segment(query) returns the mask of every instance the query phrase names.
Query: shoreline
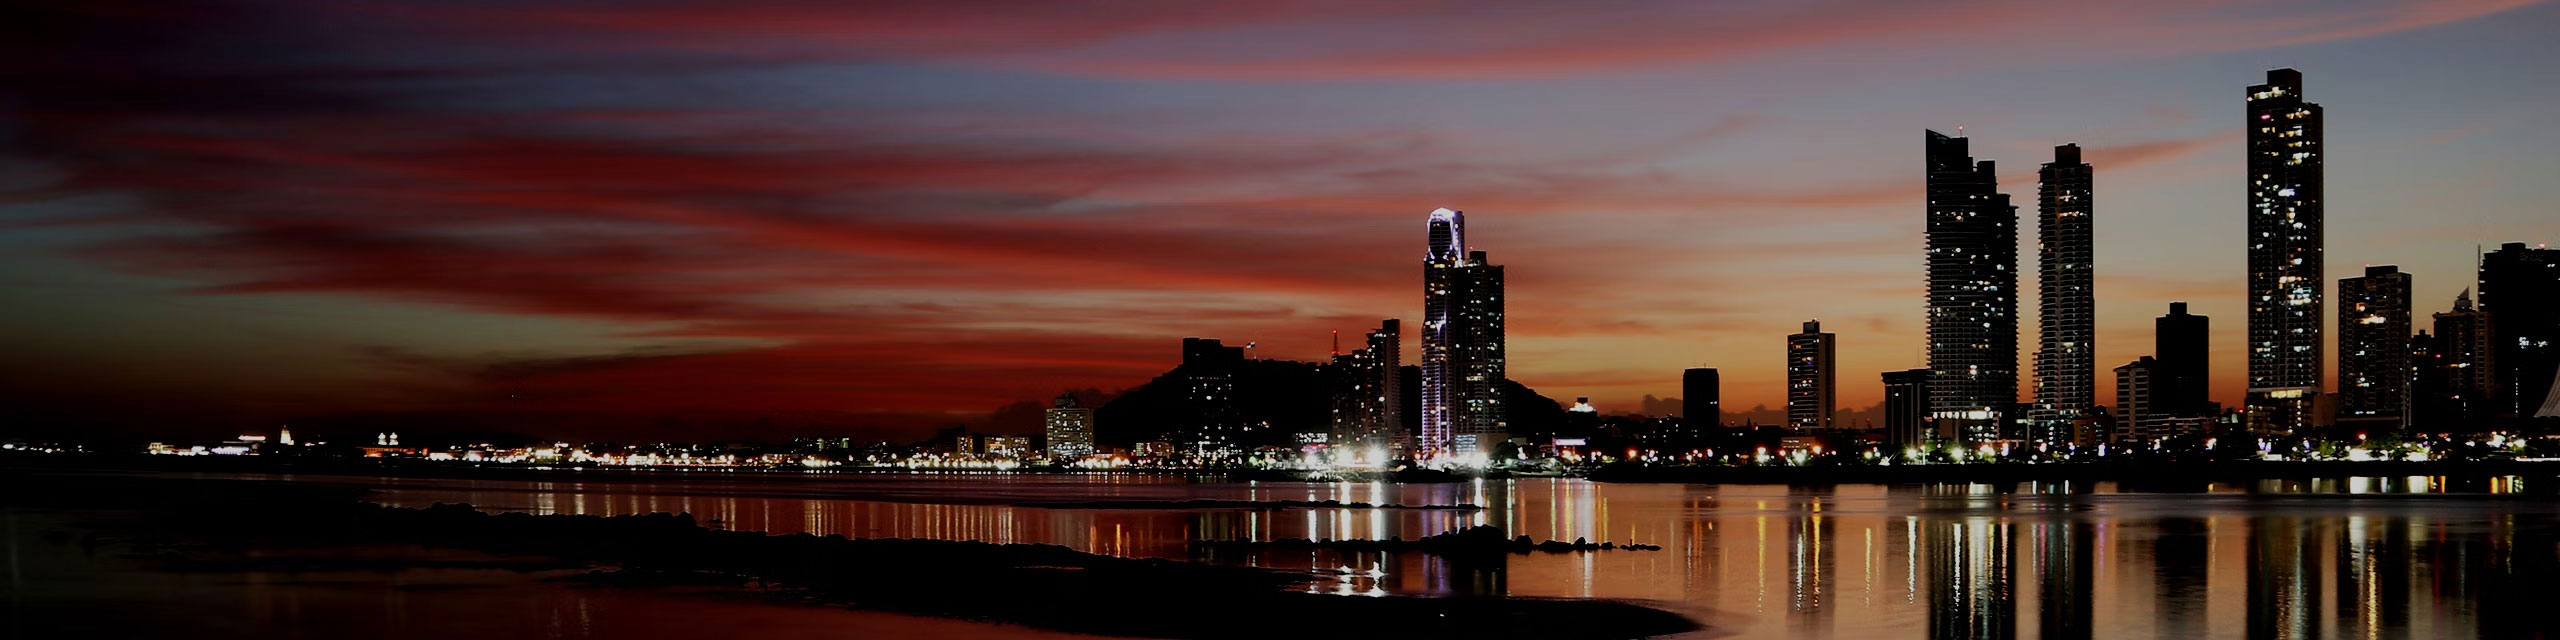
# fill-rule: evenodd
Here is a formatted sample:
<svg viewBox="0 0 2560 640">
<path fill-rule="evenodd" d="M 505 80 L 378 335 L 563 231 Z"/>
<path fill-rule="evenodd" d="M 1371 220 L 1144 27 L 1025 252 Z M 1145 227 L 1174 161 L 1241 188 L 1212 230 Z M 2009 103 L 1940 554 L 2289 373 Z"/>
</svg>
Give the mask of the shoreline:
<svg viewBox="0 0 2560 640">
<path fill-rule="evenodd" d="M 2022 464 L 2005 463 L 1880 466 L 1798 467 L 1611 466 L 1595 470 L 1586 477 L 1593 482 L 1632 483 L 1738 484 L 1813 486 L 1849 484 L 2008 484 L 2032 482 L 2113 482 L 2122 490 L 2152 493 L 2190 493 L 2206 491 L 2209 484 L 2274 480 L 2312 480 L 2358 478 L 2442 477 L 2458 492 L 2487 492 L 2490 480 L 2511 476 L 2528 479 L 2560 478 L 2560 462 L 2485 461 L 2481 462 L 2341 461 L 2244 461 L 2234 462 L 2140 464 L 2111 462 Z M 2560 494 L 2560 482 L 2524 482 L 2521 488 L 2536 495 Z M 2305 498 L 2329 494 L 2305 492 Z"/>
</svg>

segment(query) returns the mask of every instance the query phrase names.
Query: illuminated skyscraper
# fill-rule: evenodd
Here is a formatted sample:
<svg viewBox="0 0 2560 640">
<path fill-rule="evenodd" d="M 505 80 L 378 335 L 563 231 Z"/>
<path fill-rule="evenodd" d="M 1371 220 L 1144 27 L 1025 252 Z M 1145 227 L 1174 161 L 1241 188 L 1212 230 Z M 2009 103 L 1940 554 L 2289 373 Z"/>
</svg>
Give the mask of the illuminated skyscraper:
<svg viewBox="0 0 2560 640">
<path fill-rule="evenodd" d="M 1819 321 L 1808 321 L 1803 324 L 1803 332 L 1788 336 L 1788 423 L 1790 427 L 1802 429 L 1833 428 L 1836 408 L 1836 335 L 1820 331 Z"/>
<path fill-rule="evenodd" d="M 1081 407 L 1071 391 L 1062 393 L 1054 399 L 1053 408 L 1047 410 L 1044 432 L 1049 456 L 1055 458 L 1078 458 L 1094 453 L 1093 429 L 1094 419 L 1094 409 Z"/>
<path fill-rule="evenodd" d="M 2508 416 L 2531 417 L 2537 415 L 2554 385 L 2555 374 L 2560 374 L 2560 249 L 2529 247 L 2523 243 L 2505 243 L 2500 249 L 2482 255 L 2478 271 L 2478 307 L 2495 318 L 2492 332 L 2497 351 L 2493 356 L 2498 366 L 2494 414 Z"/>
<path fill-rule="evenodd" d="M 2278 68 L 2267 73 L 2267 83 L 2250 87 L 2247 100 L 2248 242 L 2248 419 L 2252 430 L 2284 433 L 2311 426 L 2313 401 L 2324 388 L 2323 293 L 2324 238 L 2322 106 L 2303 100 L 2301 72 Z"/>
<path fill-rule="evenodd" d="M 1467 250 L 1463 212 L 1443 208 L 1431 212 L 1427 224 L 1429 242 L 1425 265 L 1425 297 L 1422 374 L 1423 411 L 1421 454 L 1446 453 L 1454 455 L 1491 454 L 1494 444 L 1507 437 L 1507 417 L 1501 394 L 1506 377 L 1503 290 L 1503 267 L 1489 264 L 1484 252 Z"/>
<path fill-rule="evenodd" d="M 1331 441 L 1338 447 L 1375 447 L 1383 449 L 1401 449 L 1408 446 L 1401 417 L 1400 388 L 1400 322 L 1395 319 L 1385 319 L 1379 329 L 1368 333 L 1365 347 L 1334 356 L 1331 371 L 1335 384 Z"/>
<path fill-rule="evenodd" d="M 1972 442 L 2000 437 L 2001 424 L 2013 413 L 2017 395 L 2018 332 L 2017 315 L 2017 214 L 2007 195 L 1998 192 L 1993 161 L 1976 161 L 1969 155 L 1967 139 L 1927 131 L 1927 281 L 1931 416 L 1962 440 Z"/>
<path fill-rule="evenodd" d="M 1690 368 L 1683 373 L 1684 420 L 1690 425 L 1697 428 L 1714 428 L 1722 425 L 1720 401 L 1720 378 L 1718 370 L 1713 368 Z"/>
<path fill-rule="evenodd" d="M 2036 403 L 2032 413 L 2042 435 L 2067 434 L 2070 421 L 2083 417 L 2097 403 L 2093 261 L 2093 173 L 2090 165 L 2081 161 L 2080 149 L 2075 143 L 2055 147 L 2055 160 L 2042 166 L 2039 187 L 2039 348 L 2035 356 L 2034 381 Z"/>
<path fill-rule="evenodd" d="M 2391 428 L 2402 426 L 2409 402 L 2411 319 L 2411 276 L 2390 265 L 2366 266 L 2364 276 L 2339 280 L 2340 420 Z"/>
</svg>

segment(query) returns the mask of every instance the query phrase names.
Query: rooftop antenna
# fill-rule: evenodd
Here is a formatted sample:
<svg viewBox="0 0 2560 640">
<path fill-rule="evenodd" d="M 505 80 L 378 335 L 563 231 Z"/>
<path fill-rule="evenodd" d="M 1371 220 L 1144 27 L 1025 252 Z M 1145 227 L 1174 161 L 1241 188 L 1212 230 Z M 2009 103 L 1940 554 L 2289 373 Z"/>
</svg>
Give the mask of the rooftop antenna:
<svg viewBox="0 0 2560 640">
<path fill-rule="evenodd" d="M 1332 339 L 1331 355 L 1340 356 L 1339 341 L 1339 330 L 1331 330 L 1331 341 Z"/>
</svg>

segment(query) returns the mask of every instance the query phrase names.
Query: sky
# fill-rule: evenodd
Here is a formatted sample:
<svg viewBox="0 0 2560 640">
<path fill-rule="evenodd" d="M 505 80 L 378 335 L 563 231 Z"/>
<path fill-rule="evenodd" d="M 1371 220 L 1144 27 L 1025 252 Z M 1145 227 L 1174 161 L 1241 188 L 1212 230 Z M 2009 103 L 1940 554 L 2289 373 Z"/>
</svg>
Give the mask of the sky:
<svg viewBox="0 0 2560 640">
<path fill-rule="evenodd" d="M 0 12 L 0 337 L 0 415 L 11 429 L 223 430 L 323 415 L 576 415 L 607 426 L 679 415 L 792 415 L 900 434 L 1081 388 L 1126 389 L 1174 366 L 1185 335 L 1254 343 L 1253 358 L 1322 359 L 1333 330 L 1356 336 L 1385 319 L 1418 317 L 1425 215 L 1437 206 L 1466 210 L 1471 243 L 1509 271 L 1509 374 L 1553 398 L 1585 396 L 1612 413 L 1678 394 L 1682 368 L 1721 368 L 1726 407 L 1783 406 L 1784 337 L 1812 318 L 1839 335 L 1843 408 L 1880 402 L 1879 372 L 1922 366 L 1922 130 L 1962 131 L 2022 206 L 2027 274 L 2032 274 L 2034 172 L 2057 144 L 2080 143 L 2094 167 L 2101 401 L 2112 401 L 2111 367 L 2151 352 L 2151 320 L 2176 299 L 2213 318 L 2215 399 L 2235 405 L 2242 389 L 2243 91 L 2274 67 L 2302 69 L 2307 98 L 2327 106 L 2329 278 L 2393 263 L 2414 274 L 2420 313 L 2442 309 L 2468 284 L 2475 245 L 2560 240 L 2560 204 L 2544 189 L 2560 169 L 2560 6 L 2529 0 L 2130 2 L 1821 0 L 1759 2 L 1243 1 L 853 2 L 807 0 L 40 1 Z"/>
</svg>

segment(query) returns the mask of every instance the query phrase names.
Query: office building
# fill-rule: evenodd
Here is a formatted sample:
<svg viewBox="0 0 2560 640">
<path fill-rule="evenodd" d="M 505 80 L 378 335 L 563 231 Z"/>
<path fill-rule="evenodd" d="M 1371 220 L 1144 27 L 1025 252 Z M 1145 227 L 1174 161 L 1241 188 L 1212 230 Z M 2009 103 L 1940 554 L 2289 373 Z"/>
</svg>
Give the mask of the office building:
<svg viewBox="0 0 2560 640">
<path fill-rule="evenodd" d="M 1720 380 L 1718 370 L 1713 368 L 1692 368 L 1684 371 L 1682 381 L 1684 409 L 1684 420 L 1695 427 L 1708 428 L 1717 427 L 1723 424 L 1720 401 Z"/>
<path fill-rule="evenodd" d="M 1072 391 L 1063 392 L 1054 399 L 1052 408 L 1047 410 L 1044 428 L 1044 434 L 1049 456 L 1053 458 L 1080 458 L 1094 453 L 1094 409 L 1080 406 Z"/>
<path fill-rule="evenodd" d="M 1834 428 L 1836 408 L 1836 334 L 1821 332 L 1819 321 L 1806 321 L 1801 333 L 1790 335 L 1787 340 L 1788 404 L 1788 425 L 1794 429 Z"/>
<path fill-rule="evenodd" d="M 2478 309 L 2495 319 L 2491 330 L 2496 348 L 2493 358 L 2499 368 L 2496 375 L 2495 415 L 2529 417 L 2540 414 L 2560 371 L 2560 249 L 2527 246 L 2523 243 L 2508 243 L 2482 256 L 2478 269 Z"/>
<path fill-rule="evenodd" d="M 2248 362 L 2247 417 L 2251 430 L 2268 433 L 2288 433 L 2313 425 L 2315 400 L 2324 388 L 2324 280 L 2323 134 L 2321 105 L 2304 101 L 2301 73 L 2292 69 L 2269 70 L 2266 83 L 2248 88 L 2247 161 Z"/>
<path fill-rule="evenodd" d="M 2452 422 L 2429 427 L 2476 427 L 2482 421 L 2500 415 L 2497 399 L 2499 369 L 2495 357 L 2498 351 L 2493 329 L 2496 316 L 2476 309 L 2466 289 L 2456 298 L 2451 311 L 2433 315 L 2435 359 L 2443 369 L 2444 387 L 2437 400 L 2441 413 L 2435 417 Z"/>
<path fill-rule="evenodd" d="M 2039 175 L 2039 347 L 2034 360 L 2035 405 L 2030 417 L 2037 422 L 2040 431 L 2049 435 L 2086 415 L 2097 404 L 2093 264 L 2093 168 L 2081 160 L 2080 148 L 2074 143 L 2055 147 L 2055 160 L 2042 166 Z"/>
<path fill-rule="evenodd" d="M 1374 449 L 1401 454 L 1409 444 L 1404 432 L 1400 402 L 1400 322 L 1395 319 L 1384 319 L 1379 329 L 1366 333 L 1365 346 L 1348 353 L 1335 353 L 1329 371 L 1333 384 L 1333 417 L 1329 441 L 1335 446 Z"/>
<path fill-rule="evenodd" d="M 2339 315 L 2339 417 L 2341 424 L 2390 428 L 2402 427 L 2409 403 L 2408 382 L 2411 372 L 2410 354 L 2412 277 L 2390 265 L 2367 266 L 2362 277 L 2340 279 L 2338 287 Z"/>
<path fill-rule="evenodd" d="M 1506 376 L 1503 289 L 1503 267 L 1489 264 L 1485 252 L 1469 250 L 1465 240 L 1465 221 L 1462 212 L 1444 208 L 1433 211 L 1427 219 L 1428 246 L 1425 265 L 1425 310 L 1422 363 L 1422 455 L 1443 454 L 1461 457 L 1489 455 L 1496 444 L 1508 437 L 1507 413 L 1501 398 Z"/>
<path fill-rule="evenodd" d="M 2153 357 L 2147 356 L 2114 368 L 2116 391 L 2111 416 L 2115 423 L 2108 439 L 2110 443 L 2119 446 L 2151 446 L 2167 435 L 2156 429 L 2160 415 L 2154 406 L 2160 370 L 2159 361 Z"/>
<path fill-rule="evenodd" d="M 1244 364 L 1243 348 L 1226 346 L 1216 339 L 1190 337 L 1184 339 L 1182 363 L 1179 368 L 1179 378 L 1183 383 L 1186 420 L 1168 435 L 1185 453 L 1203 457 L 1216 457 L 1237 441 L 1244 423 L 1237 402 L 1235 379 Z"/>
<path fill-rule="evenodd" d="M 1881 377 L 1886 391 L 1883 405 L 1886 442 L 1894 450 L 1924 447 L 1930 442 L 1927 386 L 1931 369 L 1918 368 L 1909 370 L 1884 372 Z"/>
<path fill-rule="evenodd" d="M 2186 302 L 2171 302 L 2169 313 L 2155 319 L 2155 360 L 2152 384 L 2152 410 L 2162 415 L 2204 418 L 2214 416 L 2219 409 L 2211 400 L 2209 317 L 2190 314 Z"/>
<path fill-rule="evenodd" d="M 1998 192 L 1995 165 L 1991 160 L 1975 161 L 1968 152 L 1968 139 L 1927 131 L 1927 219 L 1926 223 L 1929 385 L 1932 419 L 1968 443 L 2002 437 L 2001 427 L 2014 413 L 2018 385 L 2017 214 L 2007 195 Z"/>
</svg>

